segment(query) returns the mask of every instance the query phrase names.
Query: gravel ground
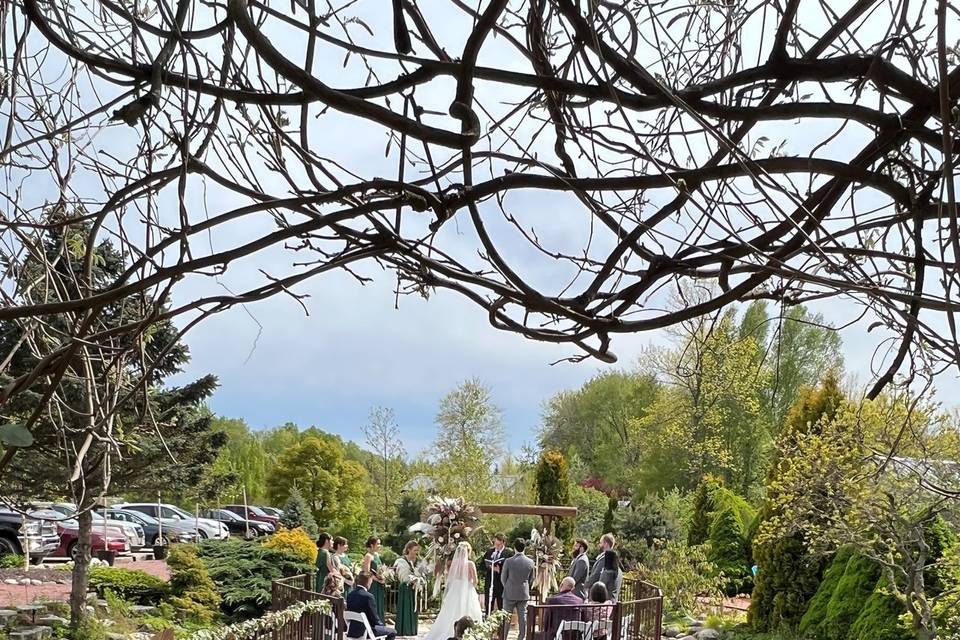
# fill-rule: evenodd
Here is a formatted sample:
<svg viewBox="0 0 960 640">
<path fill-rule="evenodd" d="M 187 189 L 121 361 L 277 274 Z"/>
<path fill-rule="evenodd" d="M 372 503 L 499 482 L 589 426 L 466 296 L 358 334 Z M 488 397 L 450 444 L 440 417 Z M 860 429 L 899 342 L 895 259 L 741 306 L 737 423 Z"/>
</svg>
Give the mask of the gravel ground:
<svg viewBox="0 0 960 640">
<path fill-rule="evenodd" d="M 8 608 L 37 601 L 67 601 L 70 593 L 70 573 L 50 566 L 32 567 L 28 574 L 20 570 L 0 569 L 0 608 Z M 143 560 L 135 562 L 125 561 L 119 558 L 115 566 L 141 570 L 166 580 L 170 577 L 165 561 Z M 67 584 L 43 584 L 39 586 L 9 585 L 2 582 L 8 578 L 20 579 L 24 577 L 45 581 L 65 580 Z"/>
</svg>

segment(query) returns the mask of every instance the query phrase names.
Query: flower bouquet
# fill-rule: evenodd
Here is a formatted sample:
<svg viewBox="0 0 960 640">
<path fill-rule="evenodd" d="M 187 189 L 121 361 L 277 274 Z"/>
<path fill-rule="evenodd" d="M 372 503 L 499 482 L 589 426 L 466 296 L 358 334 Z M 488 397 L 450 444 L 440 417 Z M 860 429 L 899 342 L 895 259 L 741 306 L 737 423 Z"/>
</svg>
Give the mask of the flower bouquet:
<svg viewBox="0 0 960 640">
<path fill-rule="evenodd" d="M 437 579 L 434 587 L 434 596 L 439 595 L 447 564 L 452 558 L 458 544 L 469 539 L 470 535 L 478 528 L 481 512 L 475 505 L 467 503 L 463 498 L 433 498 L 428 505 L 422 521 L 411 526 L 408 530 L 413 533 L 420 533 L 429 539 L 430 543 L 426 550 L 427 556 L 433 559 L 434 573 Z"/>
<path fill-rule="evenodd" d="M 377 577 L 382 584 L 386 585 L 390 585 L 396 582 L 396 574 L 392 568 L 382 564 L 377 572 Z"/>
<path fill-rule="evenodd" d="M 542 599 L 558 589 L 557 572 L 560 567 L 560 558 L 563 552 L 562 542 L 555 536 L 549 533 L 545 529 L 541 532 L 535 529 L 531 531 L 530 546 L 534 553 L 534 559 L 537 570 L 533 585 Z"/>
</svg>

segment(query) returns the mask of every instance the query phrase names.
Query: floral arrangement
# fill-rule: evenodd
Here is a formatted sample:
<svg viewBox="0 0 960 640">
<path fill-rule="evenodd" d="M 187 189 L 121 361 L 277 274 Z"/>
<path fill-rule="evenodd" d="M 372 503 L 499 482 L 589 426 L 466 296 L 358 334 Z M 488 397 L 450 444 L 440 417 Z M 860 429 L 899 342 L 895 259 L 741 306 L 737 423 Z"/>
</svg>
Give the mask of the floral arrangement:
<svg viewBox="0 0 960 640">
<path fill-rule="evenodd" d="M 465 631 L 463 636 L 463 640 L 490 640 L 498 630 L 510 621 L 512 614 L 503 610 L 499 610 Z"/>
<path fill-rule="evenodd" d="M 557 573 L 560 568 L 560 558 L 563 552 L 562 542 L 555 536 L 544 529 L 541 533 L 535 529 L 531 531 L 530 546 L 534 553 L 534 558 L 537 571 L 533 586 L 543 599 L 547 596 L 558 589 Z"/>
<path fill-rule="evenodd" d="M 299 603 L 280 611 L 268 613 L 262 617 L 222 627 L 200 630 L 188 636 L 189 640 L 242 640 L 248 638 L 255 638 L 274 633 L 285 625 L 299 621 L 304 615 L 315 613 L 330 614 L 332 607 L 329 600 L 313 600 Z"/>
<path fill-rule="evenodd" d="M 412 525 L 408 530 L 413 533 L 420 533 L 429 539 L 430 543 L 426 550 L 427 557 L 432 558 L 434 574 L 437 578 L 434 588 L 435 596 L 439 594 L 447 562 L 451 560 L 459 542 L 466 542 L 479 525 L 481 513 L 477 506 L 466 502 L 463 498 L 442 498 L 436 497 L 429 503 L 423 517 L 423 521 Z"/>
<path fill-rule="evenodd" d="M 396 580 L 396 575 L 393 569 L 384 564 L 382 564 L 377 572 L 378 579 L 385 585 L 393 584 Z"/>
</svg>

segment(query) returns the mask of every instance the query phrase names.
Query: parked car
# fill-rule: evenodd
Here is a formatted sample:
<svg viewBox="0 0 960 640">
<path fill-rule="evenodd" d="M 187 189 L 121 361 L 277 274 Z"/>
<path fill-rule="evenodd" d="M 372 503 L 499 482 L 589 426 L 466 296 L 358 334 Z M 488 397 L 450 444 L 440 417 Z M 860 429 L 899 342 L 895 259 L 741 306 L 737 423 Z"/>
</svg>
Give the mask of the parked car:
<svg viewBox="0 0 960 640">
<path fill-rule="evenodd" d="M 284 512 L 280 509 L 274 507 L 270 507 L 260 506 L 259 508 L 265 512 L 269 515 L 274 516 L 278 518 L 282 518 Z"/>
<path fill-rule="evenodd" d="M 221 509 L 210 509 L 202 512 L 202 515 L 207 518 L 216 520 L 226 525 L 232 534 L 246 536 L 248 531 L 251 538 L 274 533 L 275 529 L 273 525 L 269 523 L 250 520 L 246 520 L 232 511 L 223 508 Z"/>
<path fill-rule="evenodd" d="M 150 515 L 131 510 L 110 508 L 106 510 L 106 515 L 110 520 L 131 522 L 140 525 L 144 531 L 148 546 L 168 545 L 177 542 L 191 543 L 196 541 L 196 533 L 194 529 L 180 523 L 164 523 Z"/>
<path fill-rule="evenodd" d="M 109 527 L 119 528 L 127 539 L 130 550 L 136 552 L 143 548 L 146 544 L 145 532 L 138 524 L 124 521 L 115 521 L 108 518 L 106 524 Z M 76 519 L 77 509 L 75 504 L 65 503 L 34 503 L 34 509 L 48 509 L 59 513 L 71 519 Z M 104 524 L 102 515 L 95 511 L 91 513 L 93 520 L 93 527 L 95 531 L 98 527 L 102 530 Z"/>
<path fill-rule="evenodd" d="M 225 505 L 220 508 L 233 512 L 243 518 L 254 521 L 262 522 L 266 522 L 273 525 L 275 529 L 279 522 L 279 517 L 268 514 L 257 506 L 231 505 Z"/>
<path fill-rule="evenodd" d="M 198 519 L 172 504 L 143 503 L 124 503 L 113 506 L 114 508 L 134 511 L 142 513 L 158 518 L 165 524 L 179 524 L 196 530 L 201 539 L 228 539 L 230 535 L 228 528 L 224 524 L 214 520 L 202 518 Z"/>
<path fill-rule="evenodd" d="M 65 517 L 61 512 L 50 509 L 40 509 L 29 512 L 30 518 L 40 522 L 51 523 L 56 526 L 59 537 L 59 546 L 50 555 L 57 557 L 67 557 L 75 559 L 79 534 L 79 524 L 77 520 Z M 130 549 L 128 538 L 122 529 L 108 524 L 105 529 L 95 525 L 91 532 L 91 552 L 104 549 L 118 553 L 128 553 Z"/>
<path fill-rule="evenodd" d="M 26 534 L 26 541 L 29 551 L 30 561 L 35 563 L 54 552 L 60 546 L 60 539 L 56 525 L 35 520 L 27 519 L 25 523 L 22 514 L 0 507 L 0 556 L 13 554 L 24 555 L 24 534 Z"/>
</svg>

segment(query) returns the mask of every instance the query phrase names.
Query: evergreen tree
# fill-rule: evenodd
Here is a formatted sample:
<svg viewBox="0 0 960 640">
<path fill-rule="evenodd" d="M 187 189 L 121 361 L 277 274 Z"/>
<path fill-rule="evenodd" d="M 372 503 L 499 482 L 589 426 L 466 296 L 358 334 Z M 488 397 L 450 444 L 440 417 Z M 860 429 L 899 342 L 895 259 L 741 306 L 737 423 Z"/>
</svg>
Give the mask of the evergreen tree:
<svg viewBox="0 0 960 640">
<path fill-rule="evenodd" d="M 283 508 L 283 515 L 280 520 L 280 524 L 287 529 L 303 528 L 311 538 L 316 538 L 319 533 L 318 527 L 310 510 L 302 495 L 295 485 L 290 489 L 289 496 Z"/>
<path fill-rule="evenodd" d="M 749 612 L 749 620 L 754 628 L 761 631 L 775 630 L 782 625 L 795 626 L 804 614 L 807 603 L 817 590 L 825 561 L 807 553 L 805 541 L 801 533 L 788 533 L 753 547 L 753 555 L 758 571 Z M 779 450 L 792 449 L 791 445 L 802 435 L 819 431 L 820 427 L 834 418 L 844 399 L 834 372 L 828 372 L 819 388 L 803 390 L 796 404 L 790 409 L 784 429 L 781 434 Z M 769 495 L 761 509 L 756 528 L 776 515 L 774 495 Z M 780 458 L 774 462 L 768 475 L 768 486 L 790 466 L 790 458 Z"/>
<path fill-rule="evenodd" d="M 556 506 L 570 506 L 570 488 L 569 469 L 566 459 L 563 454 L 558 451 L 548 451 L 543 453 L 537 466 L 535 474 L 535 493 L 538 504 Z M 571 541 L 575 522 L 569 518 L 561 518 L 555 522 L 555 535 L 562 540 Z"/>
</svg>

